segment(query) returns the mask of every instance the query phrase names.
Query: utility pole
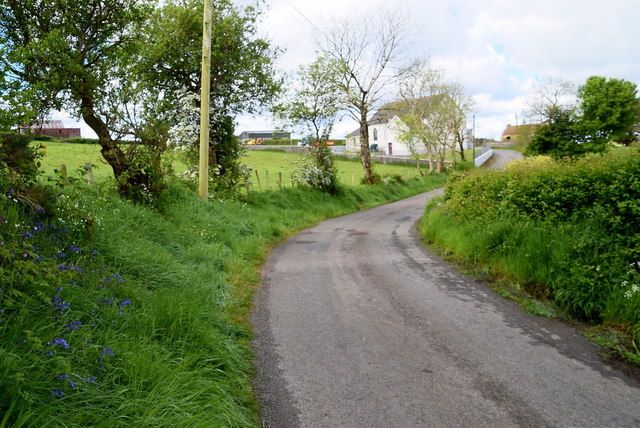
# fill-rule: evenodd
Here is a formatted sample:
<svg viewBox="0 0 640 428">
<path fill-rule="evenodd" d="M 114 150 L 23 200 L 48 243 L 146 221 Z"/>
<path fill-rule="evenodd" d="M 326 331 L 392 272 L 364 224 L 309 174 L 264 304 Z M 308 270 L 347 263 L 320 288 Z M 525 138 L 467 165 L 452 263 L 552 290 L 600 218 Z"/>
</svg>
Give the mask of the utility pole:
<svg viewBox="0 0 640 428">
<path fill-rule="evenodd" d="M 210 74 L 211 52 L 211 35 L 212 7 L 211 0 L 204 0 L 203 33 L 202 56 L 201 85 L 200 131 L 199 162 L 199 196 L 203 199 L 208 200 L 208 180 L 209 158 L 209 114 L 210 92 Z"/>
</svg>

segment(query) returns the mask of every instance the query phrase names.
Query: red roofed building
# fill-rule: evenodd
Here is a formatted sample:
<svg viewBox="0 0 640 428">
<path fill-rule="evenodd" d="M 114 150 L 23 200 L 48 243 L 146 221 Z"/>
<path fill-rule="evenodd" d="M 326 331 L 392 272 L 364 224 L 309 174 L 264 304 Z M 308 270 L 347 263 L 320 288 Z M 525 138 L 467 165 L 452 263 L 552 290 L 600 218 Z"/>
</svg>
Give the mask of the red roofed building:
<svg viewBox="0 0 640 428">
<path fill-rule="evenodd" d="M 20 127 L 18 131 L 22 134 L 27 134 L 27 133 L 43 135 L 61 139 L 72 138 L 81 138 L 81 132 L 80 128 L 66 128 L 61 120 L 52 120 L 50 121 L 45 121 L 40 124 L 36 124 L 29 127 Z"/>
<path fill-rule="evenodd" d="M 503 132 L 501 138 L 502 141 L 516 141 L 519 137 L 523 137 L 527 139 L 533 137 L 541 124 L 532 124 L 530 125 L 522 125 L 516 126 L 508 125 Z"/>
</svg>

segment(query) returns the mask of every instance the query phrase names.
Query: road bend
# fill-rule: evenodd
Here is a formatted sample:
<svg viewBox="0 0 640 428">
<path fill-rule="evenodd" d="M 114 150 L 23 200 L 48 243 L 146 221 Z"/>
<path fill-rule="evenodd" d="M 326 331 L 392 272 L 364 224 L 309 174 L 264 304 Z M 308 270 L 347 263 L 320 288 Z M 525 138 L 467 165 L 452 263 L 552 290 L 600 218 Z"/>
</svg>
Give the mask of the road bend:
<svg viewBox="0 0 640 428">
<path fill-rule="evenodd" d="M 482 284 L 461 274 L 425 249 L 417 240 L 415 226 L 427 201 L 439 192 L 433 192 L 328 221 L 306 230 L 274 249 L 264 268 L 261 288 L 256 298 L 253 313 L 257 375 L 255 389 L 262 406 L 263 426 L 276 428 L 301 427 L 634 427 L 640 426 L 640 383 L 600 360 L 600 349 L 564 323 L 524 314 L 514 302 L 500 297 Z"/>
</svg>

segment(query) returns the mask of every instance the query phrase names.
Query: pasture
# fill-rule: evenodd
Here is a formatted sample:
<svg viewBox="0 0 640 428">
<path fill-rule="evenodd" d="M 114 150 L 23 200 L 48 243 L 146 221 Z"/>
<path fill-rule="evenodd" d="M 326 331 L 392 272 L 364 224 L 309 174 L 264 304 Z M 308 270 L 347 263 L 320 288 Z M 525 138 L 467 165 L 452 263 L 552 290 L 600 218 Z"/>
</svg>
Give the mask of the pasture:
<svg viewBox="0 0 640 428">
<path fill-rule="evenodd" d="M 56 176 L 55 170 L 59 169 L 62 164 L 66 165 L 70 176 L 78 176 L 85 173 L 79 170 L 87 163 L 91 163 L 93 167 L 93 173 L 96 180 L 104 180 L 112 177 L 111 169 L 104 160 L 100 152 L 100 146 L 96 144 L 77 144 L 46 141 L 46 153 L 41 165 L 45 176 Z M 253 190 L 264 189 L 275 189 L 279 187 L 292 187 L 291 174 L 296 167 L 295 163 L 301 159 L 302 155 L 274 150 L 263 150 L 259 151 L 247 151 L 242 161 L 253 169 L 250 180 Z M 359 161 L 346 159 L 338 157 L 335 161 L 340 182 L 346 185 L 359 185 L 363 176 L 362 167 Z M 390 176 L 413 177 L 418 174 L 415 167 L 411 165 L 383 164 L 375 164 L 374 171 L 383 176 Z M 176 172 L 180 173 L 186 171 L 186 165 L 181 159 L 181 153 L 174 152 L 170 154 L 173 158 L 172 163 Z"/>
</svg>

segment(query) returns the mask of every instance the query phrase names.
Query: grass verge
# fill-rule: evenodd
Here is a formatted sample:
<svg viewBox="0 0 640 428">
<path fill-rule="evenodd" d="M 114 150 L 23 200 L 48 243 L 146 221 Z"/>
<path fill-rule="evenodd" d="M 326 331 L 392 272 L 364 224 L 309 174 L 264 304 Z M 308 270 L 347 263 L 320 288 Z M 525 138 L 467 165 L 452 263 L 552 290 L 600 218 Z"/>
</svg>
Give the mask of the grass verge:
<svg viewBox="0 0 640 428">
<path fill-rule="evenodd" d="M 545 158 L 520 161 L 504 172 L 472 172 L 451 181 L 445 193 L 446 197 L 431 202 L 420 225 L 425 241 L 439 249 L 440 253 L 482 278 L 497 282 L 498 293 L 520 302 L 526 311 L 543 316 L 560 316 L 588 323 L 591 338 L 608 331 L 598 343 L 607 344 L 615 353 L 636 364 L 640 361 L 637 344 L 640 339 L 640 278 L 639 203 L 640 151 L 622 150 L 572 163 L 557 163 Z"/>
<path fill-rule="evenodd" d="M 437 176 L 347 190 L 336 198 L 307 188 L 252 193 L 241 200 L 204 202 L 183 184 L 173 183 L 156 208 L 134 205 L 119 198 L 103 185 L 90 189 L 76 184 L 56 191 L 56 207 L 34 214 L 24 209 L 10 191 L 0 197 L 0 247 L 0 426 L 77 427 L 92 426 L 259 427 L 256 402 L 251 389 L 253 371 L 250 345 L 251 331 L 247 316 L 259 278 L 259 267 L 271 247 L 295 232 L 321 220 L 409 196 L 441 186 L 447 177 Z"/>
</svg>

